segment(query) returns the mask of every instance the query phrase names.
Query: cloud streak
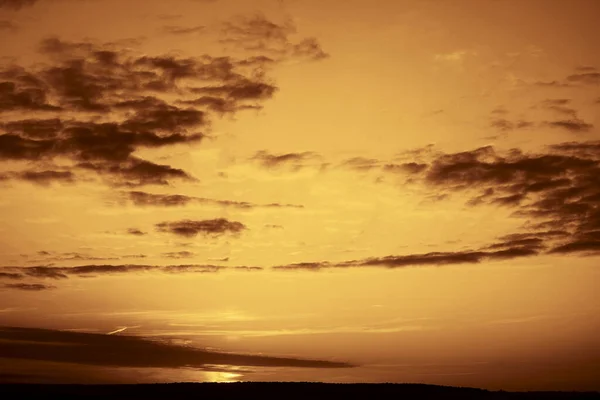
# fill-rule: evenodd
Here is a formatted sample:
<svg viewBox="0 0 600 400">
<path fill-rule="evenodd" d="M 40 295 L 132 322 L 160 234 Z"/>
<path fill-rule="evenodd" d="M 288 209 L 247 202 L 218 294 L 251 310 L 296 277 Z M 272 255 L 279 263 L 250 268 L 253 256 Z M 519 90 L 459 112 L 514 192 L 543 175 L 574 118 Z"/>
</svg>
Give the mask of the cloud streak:
<svg viewBox="0 0 600 400">
<path fill-rule="evenodd" d="M 175 207 L 186 206 L 192 204 L 198 204 L 243 209 L 266 208 L 303 208 L 302 205 L 276 203 L 264 204 L 259 204 L 242 201 L 220 200 L 191 196 L 176 194 L 172 195 L 164 194 L 156 194 L 139 191 L 130 191 L 119 194 L 121 202 L 129 202 L 135 206 L 144 207 Z"/>
<path fill-rule="evenodd" d="M 220 236 L 226 234 L 237 234 L 247 229 L 245 225 L 236 221 L 232 221 L 222 218 L 216 218 L 218 219 L 206 220 L 185 220 L 170 222 L 164 222 L 156 224 L 156 228 L 158 232 L 164 232 L 188 238 L 197 236 L 198 234 L 209 236 Z"/>
<path fill-rule="evenodd" d="M 46 361 L 95 366 L 127 367 L 134 368 L 192 368 L 209 370 L 213 365 L 234 366 L 286 367 L 307 368 L 350 368 L 351 364 L 339 362 L 242 354 L 215 352 L 187 346 L 179 346 L 132 336 L 83 333 L 41 329 L 2 327 L 0 331 L 0 352 L 6 359 Z"/>
</svg>

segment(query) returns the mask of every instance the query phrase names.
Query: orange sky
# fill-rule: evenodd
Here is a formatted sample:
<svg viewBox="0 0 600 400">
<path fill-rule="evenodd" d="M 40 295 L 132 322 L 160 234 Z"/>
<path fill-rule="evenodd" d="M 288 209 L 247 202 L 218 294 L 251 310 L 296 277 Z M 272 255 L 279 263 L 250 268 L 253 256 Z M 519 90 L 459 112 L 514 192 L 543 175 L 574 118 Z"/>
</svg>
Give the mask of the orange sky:
<svg viewBox="0 0 600 400">
<path fill-rule="evenodd" d="M 117 382 L 279 380 L 343 382 L 417 382 L 511 390 L 600 390 L 600 317 L 598 256 L 600 252 L 600 58 L 595 41 L 599 3 L 594 0 L 396 0 L 392 1 L 240 0 L 17 0 L 0 2 L 0 273 L 0 326 L 0 350 L 0 380 L 51 382 Z M 166 356 L 141 360 L 126 350 L 132 344 Z M 123 357 L 107 361 L 101 356 L 107 348 L 119 349 Z M 81 352 L 59 350 L 76 343 L 85 346 Z"/>
</svg>

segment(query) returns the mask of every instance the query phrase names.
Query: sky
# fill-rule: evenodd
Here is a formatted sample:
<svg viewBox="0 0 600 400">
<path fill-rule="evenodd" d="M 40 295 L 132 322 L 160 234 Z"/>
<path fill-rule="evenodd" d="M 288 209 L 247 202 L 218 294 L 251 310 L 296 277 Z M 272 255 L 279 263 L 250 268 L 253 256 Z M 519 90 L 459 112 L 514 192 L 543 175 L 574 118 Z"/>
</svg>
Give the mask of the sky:
<svg viewBox="0 0 600 400">
<path fill-rule="evenodd" d="M 600 390 L 600 269 L 600 53 L 595 39 L 600 3 L 594 0 L 171 0 L 0 0 L 0 382 L 92 383 L 278 381 L 360 382 L 411 382 L 510 390 Z"/>
</svg>

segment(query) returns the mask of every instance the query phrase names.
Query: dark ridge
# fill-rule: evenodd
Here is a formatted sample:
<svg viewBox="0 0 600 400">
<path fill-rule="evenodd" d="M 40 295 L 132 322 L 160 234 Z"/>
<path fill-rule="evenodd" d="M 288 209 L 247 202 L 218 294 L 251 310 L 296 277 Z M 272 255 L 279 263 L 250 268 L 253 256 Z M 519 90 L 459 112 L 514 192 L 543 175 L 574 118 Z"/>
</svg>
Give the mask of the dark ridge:
<svg viewBox="0 0 600 400">
<path fill-rule="evenodd" d="M 32 384 L 8 384 L 0 385 L 0 396 L 5 399 L 20 398 L 24 399 L 39 398 L 56 399 L 75 398 L 97 398 L 190 399 L 231 399 L 238 398 L 266 400 L 271 399 L 283 400 L 308 399 L 435 399 L 553 399 L 600 399 L 600 392 L 519 392 L 491 391 L 480 389 L 418 384 L 335 384 L 295 382 L 291 383 L 259 382 L 261 383 L 240 382 L 236 383 L 182 383 L 160 384 L 118 385 L 66 385 Z"/>
</svg>

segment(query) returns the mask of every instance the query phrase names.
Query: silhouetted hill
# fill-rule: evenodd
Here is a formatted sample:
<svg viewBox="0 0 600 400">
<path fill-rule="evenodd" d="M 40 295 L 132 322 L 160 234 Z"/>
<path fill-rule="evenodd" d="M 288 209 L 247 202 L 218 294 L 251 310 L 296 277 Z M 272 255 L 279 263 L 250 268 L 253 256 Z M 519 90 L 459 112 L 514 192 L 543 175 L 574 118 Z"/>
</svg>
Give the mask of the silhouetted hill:
<svg viewBox="0 0 600 400">
<path fill-rule="evenodd" d="M 452 387 L 418 384 L 334 384 L 312 383 L 176 383 L 172 384 L 108 385 L 53 385 L 13 384 L 0 385 L 0 397 L 4 399 L 20 398 L 24 399 L 39 398 L 51 399 L 78 398 L 98 398 L 191 399 L 258 399 L 263 400 L 274 399 L 278 400 L 313 399 L 463 399 L 521 399 L 525 400 L 540 399 L 600 399 L 600 392 L 517 392 L 489 391 L 481 389 Z"/>
</svg>

